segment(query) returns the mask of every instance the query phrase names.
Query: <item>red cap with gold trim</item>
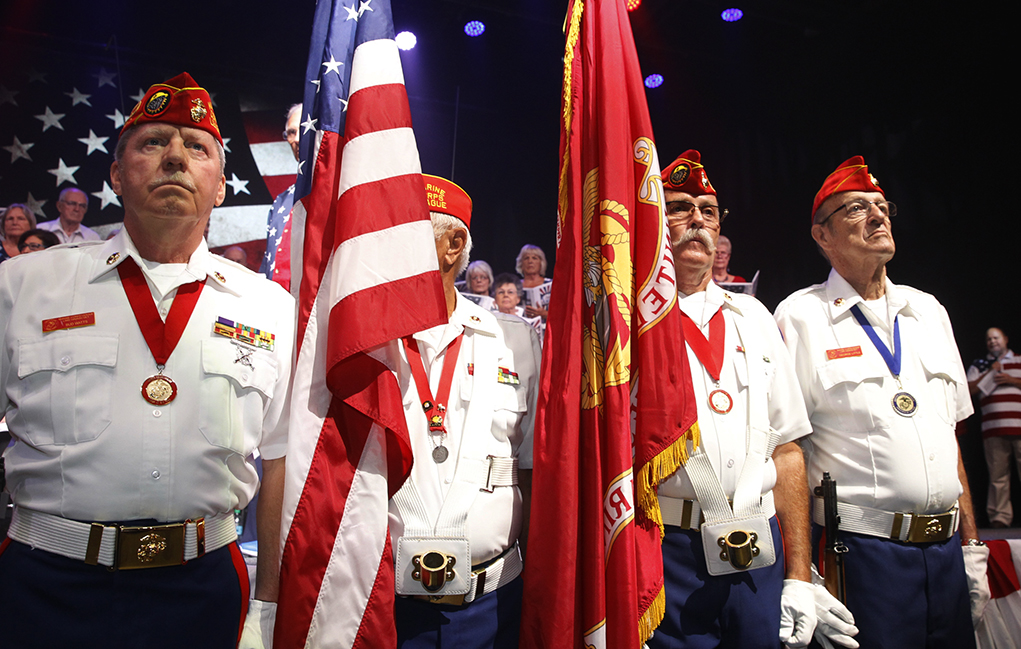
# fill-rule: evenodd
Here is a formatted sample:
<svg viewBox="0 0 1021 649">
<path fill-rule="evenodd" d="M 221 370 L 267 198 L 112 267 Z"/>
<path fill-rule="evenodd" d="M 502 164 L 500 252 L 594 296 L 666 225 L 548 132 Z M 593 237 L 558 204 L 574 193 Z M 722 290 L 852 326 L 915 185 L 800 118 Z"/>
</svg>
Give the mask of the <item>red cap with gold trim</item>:
<svg viewBox="0 0 1021 649">
<path fill-rule="evenodd" d="M 425 185 L 427 202 L 430 211 L 439 212 L 453 216 L 461 220 L 470 230 L 470 224 L 472 208 L 472 201 L 468 194 L 458 185 L 448 180 L 433 175 L 423 174 Z"/>
<path fill-rule="evenodd" d="M 671 190 L 685 192 L 693 196 L 706 195 L 716 195 L 716 191 L 710 183 L 703 166 L 700 162 L 700 153 L 696 150 L 688 150 L 683 153 L 671 164 L 663 170 L 661 176 L 664 187 Z"/>
<path fill-rule="evenodd" d="M 223 141 L 219 131 L 210 96 L 206 90 L 200 87 L 188 73 L 184 72 L 167 81 L 151 86 L 140 101 L 135 105 L 121 130 L 121 135 L 132 126 L 149 122 L 163 122 L 192 127 L 207 131 L 223 146 Z"/>
<path fill-rule="evenodd" d="M 879 192 L 885 196 L 885 192 L 879 187 L 878 180 L 869 172 L 862 156 L 854 156 L 844 162 L 826 178 L 821 188 L 816 195 L 813 203 L 812 212 L 813 223 L 815 214 L 821 205 L 831 196 L 839 192 L 854 191 Z"/>
</svg>

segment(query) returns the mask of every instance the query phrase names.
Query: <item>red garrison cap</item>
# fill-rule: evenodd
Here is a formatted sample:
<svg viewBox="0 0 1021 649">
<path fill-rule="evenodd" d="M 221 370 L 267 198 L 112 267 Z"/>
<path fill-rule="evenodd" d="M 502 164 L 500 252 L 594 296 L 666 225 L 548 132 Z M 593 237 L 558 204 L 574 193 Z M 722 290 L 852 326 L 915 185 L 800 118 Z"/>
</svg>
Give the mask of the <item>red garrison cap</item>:
<svg viewBox="0 0 1021 649">
<path fill-rule="evenodd" d="M 131 127 L 149 122 L 163 122 L 192 127 L 207 131 L 223 146 L 223 141 L 219 131 L 210 96 L 206 90 L 200 87 L 188 73 L 184 72 L 167 81 L 151 86 L 140 101 L 135 105 L 123 126 L 121 134 Z"/>
<path fill-rule="evenodd" d="M 693 196 L 709 194 L 716 195 L 716 191 L 711 184 L 705 172 L 704 166 L 700 162 L 700 153 L 696 150 L 688 150 L 683 153 L 670 165 L 664 169 L 661 175 L 663 184 L 666 189 L 685 192 Z"/>
<path fill-rule="evenodd" d="M 839 192 L 856 191 L 879 192 L 885 196 L 883 190 L 879 187 L 878 180 L 870 174 L 862 156 L 854 156 L 844 162 L 826 178 L 821 188 L 815 196 L 812 209 L 812 217 L 814 222 L 814 215 L 822 204 L 831 196 Z"/>
<path fill-rule="evenodd" d="M 439 212 L 453 216 L 463 221 L 466 227 L 470 228 L 472 205 L 471 199 L 464 189 L 450 181 L 433 175 L 423 174 L 425 185 L 427 202 L 430 211 Z"/>
</svg>

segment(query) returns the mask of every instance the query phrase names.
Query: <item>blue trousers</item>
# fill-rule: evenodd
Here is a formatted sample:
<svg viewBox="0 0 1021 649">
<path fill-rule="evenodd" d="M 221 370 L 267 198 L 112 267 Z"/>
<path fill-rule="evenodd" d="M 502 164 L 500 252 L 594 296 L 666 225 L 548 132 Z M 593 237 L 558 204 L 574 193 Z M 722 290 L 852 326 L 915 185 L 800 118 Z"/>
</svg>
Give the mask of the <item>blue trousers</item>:
<svg viewBox="0 0 1021 649">
<path fill-rule="evenodd" d="M 882 538 L 841 531 L 840 538 L 848 548 L 845 561 L 846 605 L 854 616 L 859 633 L 855 638 L 864 649 L 974 649 L 976 645 L 970 611 L 970 603 L 959 533 L 941 543 L 909 544 Z M 820 525 L 813 525 L 813 555 L 818 562 L 823 529 Z"/>
<path fill-rule="evenodd" d="M 773 565 L 745 572 L 711 576 L 706 568 L 701 533 L 667 525 L 662 547 L 666 589 L 666 610 L 664 619 L 647 643 L 650 649 L 708 649 L 712 648 L 753 649 L 760 648 L 779 649 L 780 601 L 785 569 L 782 536 L 776 516 L 769 520 L 777 559 Z"/>
<path fill-rule="evenodd" d="M 41 550 L 7 539 L 0 548 L 0 609 L 4 617 L 0 645 L 5 649 L 27 649 L 137 647 L 148 649 L 178 649 L 194 647 L 225 649 L 236 647 L 248 605 L 249 589 L 247 571 L 237 545 L 233 543 L 180 566 L 121 571 L 112 571 Z"/>
<path fill-rule="evenodd" d="M 439 605 L 398 596 L 395 602 L 395 618 L 398 638 L 397 649 L 518 649 L 518 644 L 523 586 L 523 580 L 520 576 L 508 584 L 463 606 Z"/>
</svg>

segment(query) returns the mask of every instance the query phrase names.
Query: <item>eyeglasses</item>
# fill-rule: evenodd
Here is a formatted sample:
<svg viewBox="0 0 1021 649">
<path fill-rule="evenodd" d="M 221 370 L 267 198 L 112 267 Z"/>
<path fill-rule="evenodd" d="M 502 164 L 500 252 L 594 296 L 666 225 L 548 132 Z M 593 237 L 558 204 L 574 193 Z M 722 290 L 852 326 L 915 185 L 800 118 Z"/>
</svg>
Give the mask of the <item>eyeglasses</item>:
<svg viewBox="0 0 1021 649">
<path fill-rule="evenodd" d="M 36 251 L 45 249 L 45 245 L 41 243 L 25 243 L 24 245 L 20 246 L 19 250 L 24 251 L 29 250 Z"/>
<path fill-rule="evenodd" d="M 722 209 L 717 205 L 708 205 L 698 206 L 688 201 L 681 200 L 679 201 L 671 201 L 666 204 L 666 212 L 668 216 L 692 215 L 696 209 L 699 211 L 706 222 L 712 224 L 718 224 L 722 222 L 730 211 L 726 209 Z"/>
<path fill-rule="evenodd" d="M 896 216 L 897 212 L 896 205 L 891 202 L 882 201 L 878 202 L 870 201 L 863 199 L 858 199 L 846 203 L 820 221 L 820 225 L 824 224 L 833 216 L 842 210 L 846 210 L 849 220 L 858 220 L 864 218 L 868 215 L 871 206 L 874 206 L 887 218 Z"/>
<path fill-rule="evenodd" d="M 282 132 L 282 136 L 284 140 L 289 140 L 298 136 L 298 130 L 295 128 L 291 128 Z"/>
<path fill-rule="evenodd" d="M 76 209 L 85 210 L 87 209 L 87 203 L 64 200 L 59 201 Z"/>
</svg>

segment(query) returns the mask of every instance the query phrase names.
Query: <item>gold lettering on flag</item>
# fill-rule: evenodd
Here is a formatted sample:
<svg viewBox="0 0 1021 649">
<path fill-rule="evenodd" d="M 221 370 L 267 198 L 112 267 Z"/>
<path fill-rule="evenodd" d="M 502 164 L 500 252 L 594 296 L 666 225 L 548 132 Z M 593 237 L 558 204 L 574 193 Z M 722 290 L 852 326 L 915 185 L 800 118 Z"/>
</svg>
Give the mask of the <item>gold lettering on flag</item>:
<svg viewBox="0 0 1021 649">
<path fill-rule="evenodd" d="M 612 545 L 618 534 L 634 517 L 634 487 L 632 470 L 628 469 L 611 482 L 604 495 L 604 535 L 605 557 L 609 558 Z"/>
</svg>

